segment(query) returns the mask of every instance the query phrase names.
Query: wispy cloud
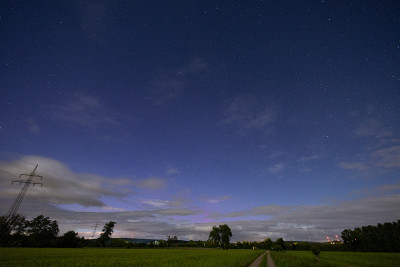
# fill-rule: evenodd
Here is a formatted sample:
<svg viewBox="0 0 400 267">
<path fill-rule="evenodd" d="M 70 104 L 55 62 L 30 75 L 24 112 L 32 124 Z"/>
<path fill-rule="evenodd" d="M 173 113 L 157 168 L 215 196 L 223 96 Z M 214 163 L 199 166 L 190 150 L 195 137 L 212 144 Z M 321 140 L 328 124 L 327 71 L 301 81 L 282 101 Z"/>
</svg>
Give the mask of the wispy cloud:
<svg viewBox="0 0 400 267">
<path fill-rule="evenodd" d="M 397 209 L 400 204 L 399 185 L 395 184 L 377 187 L 381 195 L 348 201 L 336 202 L 331 204 L 310 206 L 282 205 L 269 204 L 251 207 L 247 210 L 235 210 L 225 213 L 212 213 L 196 208 L 185 207 L 187 200 L 156 198 L 145 198 L 139 199 L 142 205 L 141 210 L 125 210 L 117 205 L 107 205 L 102 202 L 103 197 L 123 198 L 127 191 L 123 189 L 137 184 L 128 180 L 108 178 L 90 174 L 77 174 L 58 161 L 40 157 L 26 157 L 17 161 L 0 163 L 0 185 L 1 195 L 0 208 L 4 213 L 8 207 L 7 203 L 4 199 L 10 200 L 18 193 L 19 187 L 10 187 L 10 178 L 22 172 L 30 172 L 36 163 L 39 163 L 38 174 L 43 175 L 45 186 L 41 188 L 30 188 L 28 199 L 21 208 L 21 213 L 29 219 L 41 213 L 58 221 L 62 232 L 69 230 L 74 230 L 91 237 L 91 229 L 96 221 L 105 222 L 109 220 L 117 221 L 116 231 L 117 235 L 154 238 L 162 238 L 169 234 L 175 235 L 183 239 L 206 240 L 213 225 L 226 223 L 231 227 L 233 234 L 232 241 L 243 240 L 261 240 L 267 237 L 274 239 L 281 237 L 285 239 L 310 240 L 322 241 L 326 235 L 340 234 L 342 230 L 359 226 L 397 220 Z M 85 206 L 95 206 L 95 209 L 84 208 L 72 210 L 66 210 L 55 204 L 74 204 Z M 207 199 L 208 203 L 214 204 L 230 199 L 229 195 Z"/>
<path fill-rule="evenodd" d="M 103 207 L 101 208 L 107 211 L 118 212 L 126 211 L 124 210 L 126 209 L 122 208 L 108 206 Z"/>
<path fill-rule="evenodd" d="M 214 214 L 219 221 L 223 221 L 224 217 L 228 219 L 227 222 L 231 227 L 240 229 L 238 234 L 245 240 L 251 236 L 255 239 L 261 239 L 267 237 L 277 238 L 282 237 L 285 239 L 295 237 L 296 240 L 313 240 L 322 241 L 326 235 L 340 234 L 344 229 L 358 227 L 370 224 L 374 225 L 380 222 L 397 221 L 397 207 L 400 203 L 400 195 L 393 195 L 389 196 L 381 196 L 341 202 L 330 205 L 306 206 L 287 206 L 271 205 L 256 207 L 248 210 L 223 214 Z M 267 220 L 247 219 L 241 220 L 239 219 L 257 215 L 266 215 L 271 217 Z M 231 217 L 238 217 L 238 221 L 232 221 Z"/>
<path fill-rule="evenodd" d="M 357 157 L 363 160 L 357 160 L 347 161 L 339 163 L 340 167 L 348 170 L 357 171 L 369 176 L 375 175 L 377 173 L 394 171 L 400 168 L 400 148 L 398 134 L 389 127 L 388 127 L 380 121 L 374 118 L 374 108 L 370 108 L 366 113 L 357 112 L 353 112 L 352 116 L 358 121 L 355 133 L 359 140 L 362 140 L 367 143 L 363 151 L 359 151 Z"/>
<path fill-rule="evenodd" d="M 185 199 L 179 199 L 175 198 L 171 200 L 153 199 L 146 199 L 138 200 L 142 203 L 150 207 L 163 208 L 171 208 L 184 207 L 189 201 Z"/>
<path fill-rule="evenodd" d="M 180 68 L 171 70 L 165 70 L 157 75 L 151 82 L 152 92 L 152 98 L 155 102 L 156 105 L 162 105 L 176 98 L 180 97 L 188 86 L 188 79 L 194 75 L 198 74 L 202 72 L 207 69 L 207 63 L 201 58 L 195 58 L 188 64 Z"/>
<path fill-rule="evenodd" d="M 285 212 L 290 209 L 292 208 L 288 206 L 270 205 L 266 205 L 264 206 L 259 206 L 252 209 L 251 212 L 252 215 L 274 215 L 281 214 Z"/>
<path fill-rule="evenodd" d="M 385 148 L 377 149 L 367 154 L 367 159 L 363 162 L 343 162 L 339 163 L 339 167 L 349 170 L 361 172 L 367 175 L 372 175 L 377 172 L 381 170 L 389 171 L 394 170 L 400 168 L 400 146 L 395 145 L 391 146 Z"/>
<path fill-rule="evenodd" d="M 44 213 L 50 215 L 52 219 L 57 219 L 60 225 L 61 231 L 74 230 L 84 232 L 86 228 L 86 236 L 90 236 L 93 231 L 89 231 L 97 220 L 104 222 L 111 220 L 116 220 L 117 224 L 115 229 L 118 236 L 132 236 L 146 238 L 163 238 L 168 234 L 176 235 L 181 239 L 206 240 L 213 225 L 228 223 L 233 233 L 232 241 L 245 240 L 262 240 L 268 237 L 275 239 L 279 237 L 286 239 L 323 241 L 327 235 L 339 234 L 345 229 L 357 227 L 370 224 L 374 225 L 381 222 L 397 221 L 398 207 L 400 203 L 400 194 L 365 198 L 356 200 L 339 202 L 327 205 L 305 206 L 289 206 L 273 205 L 257 206 L 248 210 L 234 211 L 227 213 L 216 213 L 213 218 L 209 218 L 207 223 L 201 223 L 200 218 L 209 214 L 205 211 L 183 208 L 169 208 L 165 206 L 149 205 L 148 210 L 134 211 L 78 212 L 63 210 L 53 206 L 44 205 L 40 206 L 35 203 L 24 203 L 23 214 L 30 218 Z M 157 203 L 163 203 L 160 199 Z M 266 215 L 270 219 L 265 219 Z"/>
<path fill-rule="evenodd" d="M 400 146 L 391 146 L 391 147 L 375 150 L 370 156 L 371 159 L 373 163 L 377 166 L 387 168 L 400 168 Z"/>
<path fill-rule="evenodd" d="M 28 130 L 33 133 L 36 134 L 38 134 L 40 132 L 40 128 L 36 120 L 32 118 L 29 118 L 25 121 L 27 122 Z"/>
<path fill-rule="evenodd" d="M 229 196 L 222 196 L 218 198 L 208 199 L 207 202 L 211 204 L 217 204 L 223 201 L 225 201 L 231 199 L 231 197 Z"/>
<path fill-rule="evenodd" d="M 89 127 L 116 126 L 121 125 L 120 120 L 122 115 L 106 107 L 98 98 L 80 93 L 75 93 L 72 99 L 63 106 L 59 106 L 54 108 L 54 116 L 59 120 L 68 124 Z"/>
<path fill-rule="evenodd" d="M 168 167 L 167 171 L 166 172 L 167 175 L 172 175 L 181 173 L 181 171 L 179 169 L 171 167 Z"/>
<path fill-rule="evenodd" d="M 153 80 L 151 84 L 154 89 L 153 89 L 152 93 L 155 100 L 155 105 L 160 105 L 164 104 L 169 101 L 178 97 L 182 94 L 185 88 L 185 84 L 184 81 L 176 77 L 173 77 L 166 75 L 163 77 L 159 77 L 155 80 Z"/>
<path fill-rule="evenodd" d="M 384 185 L 380 187 L 380 191 L 384 194 L 388 194 L 389 192 L 389 194 L 395 192 L 399 193 L 400 189 L 400 183 L 396 183 L 398 184 L 394 184 Z"/>
<path fill-rule="evenodd" d="M 166 187 L 167 183 L 164 179 L 156 177 L 148 177 L 150 178 L 136 180 L 134 181 L 133 182 L 135 186 L 144 189 L 153 189 L 151 190 L 163 189 Z"/>
<path fill-rule="evenodd" d="M 349 170 L 353 170 L 362 172 L 366 172 L 370 170 L 370 167 L 366 164 L 359 162 L 343 162 L 339 163 L 339 165 L 341 168 Z"/>
<path fill-rule="evenodd" d="M 274 205 L 270 204 L 272 205 L 259 206 L 246 210 L 230 212 L 225 214 L 217 213 L 212 214 L 210 217 L 217 219 L 225 218 L 240 217 L 254 216 L 263 215 L 271 216 L 274 215 L 282 214 L 293 208 L 293 207 L 288 206 L 284 206 Z"/>
<path fill-rule="evenodd" d="M 199 72 L 206 70 L 208 66 L 206 61 L 204 59 L 200 58 L 194 58 L 190 63 L 182 68 L 177 70 L 177 73 L 181 75 L 189 75 L 196 74 Z"/>
<path fill-rule="evenodd" d="M 297 159 L 298 162 L 306 162 L 311 161 L 318 160 L 325 157 L 325 155 L 312 155 L 310 156 L 304 156 Z"/>
<path fill-rule="evenodd" d="M 81 14 L 81 21 L 80 25 L 82 30 L 85 34 L 87 38 L 101 45 L 105 43 L 108 38 L 109 27 L 104 21 L 108 14 L 108 1 L 101 0 L 97 1 L 89 1 L 82 3 L 81 8 L 79 11 Z"/>
<path fill-rule="evenodd" d="M 221 122 L 222 124 L 232 126 L 237 128 L 241 132 L 246 132 L 255 130 L 260 131 L 267 133 L 271 132 L 273 123 L 276 119 L 277 115 L 276 109 L 273 104 L 266 100 L 257 99 L 251 95 L 237 97 L 230 101 L 226 108 L 222 112 L 223 118 Z"/>
<path fill-rule="evenodd" d="M 380 122 L 376 119 L 372 117 L 368 117 L 364 119 L 363 119 L 359 122 L 355 131 L 356 135 L 361 136 L 367 137 L 384 138 L 392 136 L 392 132 L 386 129 L 385 128 L 381 122 Z"/>
<path fill-rule="evenodd" d="M 272 174 L 276 174 L 284 170 L 286 166 L 286 164 L 284 163 L 278 163 L 273 165 L 268 168 L 268 172 Z"/>
<path fill-rule="evenodd" d="M 154 207 L 160 208 L 164 207 L 169 206 L 170 202 L 171 201 L 166 200 L 154 199 L 145 199 L 140 201 L 142 202 L 142 203 L 149 206 Z"/>
<path fill-rule="evenodd" d="M 9 162 L 0 162 L 0 181 L 3 188 L 2 193 L 3 197 L 10 196 L 14 196 L 18 193 L 19 187 L 9 187 L 10 179 L 16 179 L 16 175 L 23 173 L 30 173 L 38 163 L 37 173 L 43 177 L 44 186 L 40 188 L 32 188 L 28 194 L 38 199 L 41 199 L 53 204 L 78 204 L 84 206 L 106 206 L 102 199 L 104 197 L 124 197 L 129 191 L 129 187 L 132 183 L 127 179 L 119 179 L 104 177 L 98 175 L 78 173 L 74 172 L 61 162 L 53 159 L 36 156 L 28 156 L 15 161 Z"/>
</svg>

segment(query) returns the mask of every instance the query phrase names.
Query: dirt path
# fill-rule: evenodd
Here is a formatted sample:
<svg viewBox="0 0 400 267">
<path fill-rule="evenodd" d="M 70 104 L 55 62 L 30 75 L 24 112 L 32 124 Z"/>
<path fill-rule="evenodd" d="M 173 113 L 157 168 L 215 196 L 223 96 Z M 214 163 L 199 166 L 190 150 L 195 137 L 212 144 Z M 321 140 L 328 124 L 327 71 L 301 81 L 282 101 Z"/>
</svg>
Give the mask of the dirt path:
<svg viewBox="0 0 400 267">
<path fill-rule="evenodd" d="M 262 260 L 265 254 L 267 254 L 267 261 L 268 267 L 275 267 L 275 265 L 272 260 L 271 256 L 270 255 L 268 250 L 267 252 L 266 252 L 261 255 L 254 261 L 248 266 L 251 267 L 258 267 Z"/>
<path fill-rule="evenodd" d="M 269 252 L 266 252 L 261 255 L 248 266 L 251 267 L 258 267 L 258 266 L 261 262 L 263 258 L 263 256 L 267 253 Z"/>
<path fill-rule="evenodd" d="M 267 261 L 267 266 L 270 267 L 275 267 L 275 265 L 270 255 L 269 251 L 268 250 Z"/>
</svg>

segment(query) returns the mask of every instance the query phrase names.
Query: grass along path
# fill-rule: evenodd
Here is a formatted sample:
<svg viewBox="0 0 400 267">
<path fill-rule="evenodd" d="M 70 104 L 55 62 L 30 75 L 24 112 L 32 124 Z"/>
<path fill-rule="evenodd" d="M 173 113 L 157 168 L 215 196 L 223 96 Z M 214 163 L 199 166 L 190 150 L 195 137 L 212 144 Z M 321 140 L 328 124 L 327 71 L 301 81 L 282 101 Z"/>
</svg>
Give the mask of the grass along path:
<svg viewBox="0 0 400 267">
<path fill-rule="evenodd" d="M 72 249 L 50 248 L 0 248 L 0 266 L 172 266 L 230 266 L 234 267 L 247 266 L 264 252 L 260 250 L 238 250 L 204 249 L 110 249 L 92 248 Z"/>
<path fill-rule="evenodd" d="M 400 262 L 400 253 L 379 253 L 357 252 L 321 252 L 320 257 L 320 263 L 317 262 L 315 256 L 309 251 L 291 251 L 287 252 L 271 252 L 272 259 L 277 267 L 294 266 L 317 266 L 354 267 L 358 266 L 375 267 L 398 267 Z"/>
<path fill-rule="evenodd" d="M 257 260 L 250 265 L 249 267 L 275 267 L 275 265 L 270 255 L 270 252 L 268 251 L 262 255 L 262 259 L 261 262 L 257 262 L 257 265 L 253 265 Z"/>
</svg>

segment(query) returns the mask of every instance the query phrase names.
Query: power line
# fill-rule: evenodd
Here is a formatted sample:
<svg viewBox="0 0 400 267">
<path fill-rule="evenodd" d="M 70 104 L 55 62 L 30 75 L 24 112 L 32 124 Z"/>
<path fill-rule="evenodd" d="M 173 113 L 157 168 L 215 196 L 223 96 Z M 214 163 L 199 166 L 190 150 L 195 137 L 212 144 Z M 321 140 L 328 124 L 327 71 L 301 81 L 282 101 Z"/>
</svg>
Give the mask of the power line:
<svg viewBox="0 0 400 267">
<path fill-rule="evenodd" d="M 18 211 L 21 204 L 30 185 L 34 186 L 37 185 L 43 186 L 43 183 L 35 181 L 33 180 L 36 178 L 40 178 L 41 181 L 43 177 L 43 176 L 38 175 L 37 176 L 36 171 L 38 167 L 38 163 L 33 171 L 29 174 L 21 174 L 20 173 L 19 178 L 26 176 L 28 176 L 26 180 L 19 179 L 21 180 L 15 180 L 11 182 L 11 184 L 18 183 L 19 183 L 19 185 L 23 184 L 23 187 L 22 187 L 20 192 L 14 201 L 9 210 L 6 217 L 5 224 L 1 238 L 2 243 L 4 242 L 13 224 Z"/>
<path fill-rule="evenodd" d="M 19 183 L 19 185 L 24 184 L 24 185 L 21 189 L 20 193 L 14 201 L 8 212 L 7 218 L 9 218 L 14 217 L 17 213 L 21 204 L 30 185 L 34 185 L 32 186 L 38 185 L 43 186 L 43 183 L 39 182 L 33 181 L 34 178 L 40 178 L 41 181 L 43 177 L 44 176 L 36 175 L 36 171 L 38 166 L 38 163 L 31 174 L 20 174 L 19 179 L 23 176 L 27 176 L 29 177 L 25 180 L 15 180 L 10 183 Z"/>
</svg>

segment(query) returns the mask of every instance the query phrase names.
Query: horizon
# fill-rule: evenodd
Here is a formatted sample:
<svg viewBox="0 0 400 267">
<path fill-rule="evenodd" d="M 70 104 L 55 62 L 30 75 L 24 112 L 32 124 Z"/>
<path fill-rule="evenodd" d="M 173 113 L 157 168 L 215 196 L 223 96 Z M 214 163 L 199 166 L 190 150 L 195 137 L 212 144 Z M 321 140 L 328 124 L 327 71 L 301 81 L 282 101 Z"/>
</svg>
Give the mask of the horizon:
<svg viewBox="0 0 400 267">
<path fill-rule="evenodd" d="M 150 238 L 170 235 L 187 240 L 206 240 L 213 225 L 227 224 L 231 227 L 234 241 L 271 239 L 324 241 L 327 236 L 339 236 L 344 229 L 395 221 L 400 218 L 400 104 L 400 5 L 394 0 L 381 2 L 345 1 L 255 1 L 199 1 L 179 2 L 137 1 L 35 2 L 23 0 L 2 3 L 0 58 L 0 214 L 6 214 L 22 187 L 10 183 L 23 173 L 30 173 L 38 163 L 37 174 L 43 176 L 43 187 L 30 187 L 18 212 L 28 218 L 43 215 L 59 222 L 60 233 L 70 230 L 91 235 L 96 222 L 117 221 L 114 235 L 135 236 Z"/>
</svg>

